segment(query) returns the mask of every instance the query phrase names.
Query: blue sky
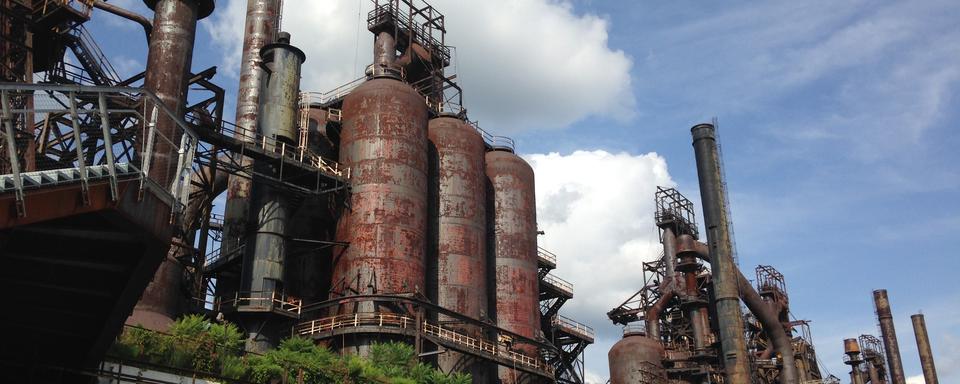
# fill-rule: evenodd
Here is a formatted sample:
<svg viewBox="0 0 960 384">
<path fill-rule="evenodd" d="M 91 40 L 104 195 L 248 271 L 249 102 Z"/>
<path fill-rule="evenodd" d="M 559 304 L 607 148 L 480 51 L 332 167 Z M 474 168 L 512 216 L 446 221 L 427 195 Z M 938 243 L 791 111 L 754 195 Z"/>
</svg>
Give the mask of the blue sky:
<svg viewBox="0 0 960 384">
<path fill-rule="evenodd" d="M 540 224 L 547 232 L 540 242 L 560 255 L 558 274 L 581 288 L 564 312 L 598 329 L 598 342 L 586 353 L 589 377 L 606 381 L 606 352 L 619 333 L 603 314 L 641 285 L 637 263 L 656 256 L 652 218 L 653 185 L 674 185 L 689 197 L 699 201 L 689 127 L 718 116 L 741 266 L 749 277 L 755 264 L 771 264 L 785 274 L 794 316 L 809 320 L 823 365 L 840 378 L 848 377 L 840 359 L 842 338 L 877 333 L 871 298 L 872 289 L 889 289 L 907 375 L 921 374 L 908 315 L 922 310 L 927 317 L 942 382 L 960 382 L 960 288 L 950 282 L 960 268 L 956 243 L 960 229 L 960 133 L 960 6 L 951 1 L 660 2 L 543 0 L 466 2 L 432 1 L 447 16 L 448 42 L 457 46 L 456 67 L 471 114 L 486 130 L 510 134 L 537 170 Z M 368 1 L 287 1 L 283 27 L 308 54 L 303 81 L 305 88 L 323 92 L 356 77 L 369 60 L 371 35 L 358 26 L 358 6 L 364 16 Z M 245 1 L 218 1 L 218 11 L 199 26 L 194 70 L 220 65 L 217 81 L 231 93 L 236 86 L 236 57 Z M 89 28 L 120 71 L 131 75 L 145 62 L 145 48 L 139 27 L 99 13 Z M 150 15 L 138 1 L 112 1 Z M 597 270 L 610 275 L 598 280 Z"/>
</svg>

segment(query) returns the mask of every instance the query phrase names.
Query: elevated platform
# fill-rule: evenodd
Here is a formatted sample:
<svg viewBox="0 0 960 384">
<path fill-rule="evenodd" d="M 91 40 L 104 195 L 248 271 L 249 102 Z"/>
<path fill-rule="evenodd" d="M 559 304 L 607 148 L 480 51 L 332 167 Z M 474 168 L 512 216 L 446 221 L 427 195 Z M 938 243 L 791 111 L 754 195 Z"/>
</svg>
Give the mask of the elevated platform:
<svg viewBox="0 0 960 384">
<path fill-rule="evenodd" d="M 97 363 L 118 332 L 166 254 L 172 232 L 170 201 L 148 190 L 140 197 L 140 179 L 133 178 L 118 181 L 119 196 L 114 202 L 107 181 L 91 182 L 88 193 L 89 205 L 83 205 L 80 185 L 55 185 L 28 191 L 24 197 L 27 214 L 18 218 L 15 195 L 11 193 L 0 194 L 0 264 L 0 290 L 8 293 L 8 309 L 0 313 L 0 325 L 8 331 L 0 348 L 0 364 L 31 366 L 36 363 L 73 368 L 84 368 Z"/>
<path fill-rule="evenodd" d="M 72 373 L 93 368 L 100 361 L 168 252 L 174 226 L 184 206 L 190 163 L 198 139 L 183 121 L 172 115 L 155 96 L 140 89 L 20 84 L 1 84 L 3 119 L 1 154 L 12 172 L 0 176 L 0 265 L 0 290 L 7 293 L 8 310 L 0 312 L 0 324 L 7 332 L 0 347 L 0 382 L 77 382 Z M 86 140 L 60 140 L 61 152 L 39 152 L 35 158 L 18 160 L 13 121 L 24 116 L 41 121 L 56 116 L 60 121 L 47 127 L 57 137 L 82 134 Z M 164 141 L 156 150 L 139 153 L 130 150 L 134 130 L 147 134 L 149 149 L 153 141 Z M 12 98 L 31 99 L 25 110 L 9 102 Z M 137 107 L 127 109 L 116 100 L 137 100 Z M 158 112 L 146 120 L 141 111 L 152 109 Z M 20 168 L 40 170 L 20 172 Z"/>
</svg>

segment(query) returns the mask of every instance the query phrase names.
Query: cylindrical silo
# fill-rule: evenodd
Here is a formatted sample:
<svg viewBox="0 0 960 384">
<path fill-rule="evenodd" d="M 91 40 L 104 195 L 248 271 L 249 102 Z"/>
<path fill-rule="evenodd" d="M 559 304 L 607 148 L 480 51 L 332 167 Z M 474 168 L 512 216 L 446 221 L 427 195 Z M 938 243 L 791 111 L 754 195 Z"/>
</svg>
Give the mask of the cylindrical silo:
<svg viewBox="0 0 960 384">
<path fill-rule="evenodd" d="M 341 294 L 387 294 L 425 292 L 427 209 L 427 173 L 428 151 L 427 136 L 428 110 L 424 99 L 410 85 L 391 77 L 389 71 L 357 87 L 344 99 L 340 151 L 340 162 L 351 169 L 351 192 L 347 206 L 338 223 L 336 240 L 350 244 L 335 260 L 332 279 L 332 290 Z M 348 308 L 340 308 L 341 312 L 373 312 L 387 309 L 375 309 L 373 304 L 362 304 Z M 353 352 L 365 353 L 366 340 L 358 339 L 345 342 L 347 349 L 357 347 Z"/>
<path fill-rule="evenodd" d="M 492 225 L 490 238 L 495 272 L 494 282 L 496 322 L 499 327 L 528 338 L 535 338 L 540 331 L 539 292 L 537 269 L 537 227 L 536 222 L 534 172 L 528 163 L 510 151 L 497 150 L 486 153 L 486 174 L 490 184 L 489 208 L 492 221 L 487 225 Z M 511 376 L 509 370 L 500 367 L 500 378 L 508 384 Z M 522 348 L 521 352 L 536 357 L 536 348 Z"/>
<path fill-rule="evenodd" d="M 608 353 L 608 359 L 610 378 L 610 384 L 631 384 L 656 383 L 658 377 L 662 377 L 663 369 L 662 363 L 664 348 L 657 340 L 647 337 L 642 333 L 625 333 L 623 338 L 612 347 Z"/>
<path fill-rule="evenodd" d="M 479 132 L 462 119 L 452 115 L 444 115 L 430 120 L 428 132 L 431 147 L 430 170 L 431 244 L 429 254 L 432 265 L 430 278 L 435 290 L 430 296 L 439 306 L 476 319 L 487 316 L 486 236 L 485 143 Z M 488 382 L 488 365 L 471 356 L 453 351 L 448 351 L 437 356 L 438 365 L 443 372 L 458 371 L 472 373 L 474 383 Z M 452 325 L 461 332 L 474 336 L 480 331 L 477 327 Z M 442 316 L 438 319 L 443 323 L 451 319 Z"/>
</svg>

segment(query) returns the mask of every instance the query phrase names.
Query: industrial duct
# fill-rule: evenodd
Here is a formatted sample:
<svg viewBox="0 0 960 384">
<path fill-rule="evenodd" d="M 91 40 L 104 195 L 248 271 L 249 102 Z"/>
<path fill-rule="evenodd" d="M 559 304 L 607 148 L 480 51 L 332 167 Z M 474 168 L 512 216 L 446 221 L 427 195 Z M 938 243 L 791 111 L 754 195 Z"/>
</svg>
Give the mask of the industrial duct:
<svg viewBox="0 0 960 384">
<path fill-rule="evenodd" d="M 795 357 L 790 338 L 787 334 L 777 315 L 777 311 L 761 297 L 738 268 L 734 267 L 736 275 L 740 296 L 749 309 L 761 324 L 768 338 L 772 341 L 775 351 L 781 355 L 783 366 L 781 373 L 781 384 L 799 384 L 799 373 L 796 366 Z M 711 257 L 707 252 L 707 246 L 700 242 L 696 243 L 698 257 L 709 262 Z"/>
</svg>

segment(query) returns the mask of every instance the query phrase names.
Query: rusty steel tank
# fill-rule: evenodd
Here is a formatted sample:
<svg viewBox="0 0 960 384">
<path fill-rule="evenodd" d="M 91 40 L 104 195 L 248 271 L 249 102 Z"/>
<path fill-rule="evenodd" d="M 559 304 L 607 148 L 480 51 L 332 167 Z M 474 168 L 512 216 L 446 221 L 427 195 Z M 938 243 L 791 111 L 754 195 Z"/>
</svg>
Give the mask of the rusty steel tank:
<svg viewBox="0 0 960 384">
<path fill-rule="evenodd" d="M 487 315 L 486 237 L 486 198 L 484 165 L 485 143 L 479 132 L 456 115 L 442 115 L 429 121 L 428 134 L 430 145 L 430 220 L 431 244 L 429 251 L 431 263 L 430 273 L 431 298 L 440 306 L 477 320 Z M 437 355 L 438 365 L 443 372 L 459 371 L 472 373 L 475 382 L 487 382 L 487 365 L 468 355 L 451 351 Z M 469 334 L 476 334 L 479 330 L 475 327 L 460 327 L 459 331 Z M 440 315 L 440 323 L 450 319 Z"/>
<path fill-rule="evenodd" d="M 499 327 L 531 339 L 536 338 L 540 331 L 539 292 L 537 269 L 537 227 L 536 222 L 534 174 L 530 165 L 511 151 L 495 150 L 487 153 L 485 157 L 487 178 L 489 182 L 488 215 L 492 220 L 488 221 L 492 252 L 494 264 L 494 294 L 496 322 Z M 537 351 L 533 347 L 520 349 L 526 354 L 536 357 Z M 504 368 L 501 368 L 501 379 L 504 380 Z"/>
<path fill-rule="evenodd" d="M 655 378 L 662 377 L 663 370 L 662 361 L 664 353 L 664 347 L 657 341 L 648 337 L 642 332 L 632 331 L 625 331 L 623 338 L 612 347 L 608 353 L 608 359 L 610 378 L 610 384 L 631 384 L 660 382 Z"/>
<path fill-rule="evenodd" d="M 337 241 L 349 242 L 349 246 L 335 260 L 332 279 L 332 291 L 343 294 L 384 294 L 424 292 L 427 218 L 427 174 L 428 150 L 427 137 L 428 111 L 424 99 L 409 85 L 391 77 L 378 77 L 364 83 L 349 94 L 343 102 L 343 124 L 339 161 L 350 169 L 352 189 L 348 206 L 339 219 L 336 237 Z M 367 308 L 341 309 L 341 311 L 373 311 L 373 307 Z"/>
</svg>

